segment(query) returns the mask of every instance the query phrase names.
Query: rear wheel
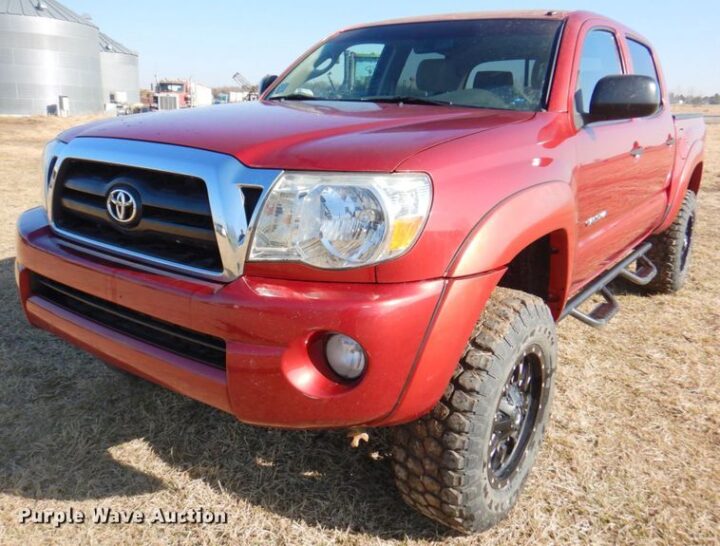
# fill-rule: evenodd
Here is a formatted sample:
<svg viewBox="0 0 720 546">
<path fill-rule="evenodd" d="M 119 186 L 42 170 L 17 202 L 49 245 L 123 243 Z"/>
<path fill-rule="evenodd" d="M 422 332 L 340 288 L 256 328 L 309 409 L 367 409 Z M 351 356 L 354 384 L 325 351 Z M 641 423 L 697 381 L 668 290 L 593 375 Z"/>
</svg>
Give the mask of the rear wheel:
<svg viewBox="0 0 720 546">
<path fill-rule="evenodd" d="M 686 281 L 691 260 L 696 214 L 696 196 L 692 191 L 688 190 L 675 220 L 668 229 L 653 239 L 653 246 L 648 253 L 648 258 L 658 267 L 658 274 L 648 285 L 649 290 L 658 293 L 674 293 L 681 289 Z"/>
<path fill-rule="evenodd" d="M 555 323 L 548 308 L 540 298 L 518 291 L 498 287 L 492 295 L 445 393 L 431 413 L 414 422 L 395 428 L 392 435 L 393 468 L 397 485 L 405 502 L 430 518 L 462 532 L 484 531 L 506 516 L 516 501 L 536 457 L 548 419 L 554 384 L 553 375 L 556 359 Z"/>
</svg>

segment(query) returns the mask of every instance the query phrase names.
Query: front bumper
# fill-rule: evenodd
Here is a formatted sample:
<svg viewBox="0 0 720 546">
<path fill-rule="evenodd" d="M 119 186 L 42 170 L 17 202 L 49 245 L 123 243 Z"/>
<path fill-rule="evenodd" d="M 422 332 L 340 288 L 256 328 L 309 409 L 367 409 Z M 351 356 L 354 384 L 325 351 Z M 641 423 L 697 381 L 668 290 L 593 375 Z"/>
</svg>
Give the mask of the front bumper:
<svg viewBox="0 0 720 546">
<path fill-rule="evenodd" d="M 32 209 L 21 216 L 18 225 L 17 280 L 24 310 L 31 324 L 49 330 L 118 367 L 230 413 L 245 423 L 291 428 L 321 428 L 392 424 L 410 420 L 428 411 L 440 397 L 487 298 L 503 271 L 456 280 L 442 279 L 396 284 L 360 284 L 287 281 L 244 276 L 227 285 L 147 270 L 98 257 L 56 236 L 50 229 L 43 209 Z M 226 368 L 218 369 L 139 340 L 70 312 L 32 292 L 30 277 L 34 273 L 108 302 L 184 328 L 226 340 Z M 322 371 L 310 349 L 311 341 L 320 332 L 340 332 L 355 338 L 366 350 L 369 365 L 362 379 L 351 385 L 335 381 Z"/>
</svg>

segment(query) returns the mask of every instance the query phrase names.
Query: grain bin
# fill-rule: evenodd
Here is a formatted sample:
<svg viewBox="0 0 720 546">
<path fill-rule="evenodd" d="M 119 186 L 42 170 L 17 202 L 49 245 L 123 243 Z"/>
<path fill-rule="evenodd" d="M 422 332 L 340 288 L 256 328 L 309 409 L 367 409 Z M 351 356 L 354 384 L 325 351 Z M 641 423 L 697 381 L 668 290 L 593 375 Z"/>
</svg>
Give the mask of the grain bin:
<svg viewBox="0 0 720 546">
<path fill-rule="evenodd" d="M 103 95 L 103 102 L 111 102 L 110 95 L 123 96 L 125 100 L 117 99 L 113 102 L 133 104 L 140 103 L 139 86 L 138 54 L 103 33 L 100 33 L 100 58 Z"/>
<path fill-rule="evenodd" d="M 43 114 L 57 105 L 59 96 L 67 96 L 71 115 L 94 113 L 102 111 L 103 99 L 100 59 L 98 51 L 99 31 L 89 19 L 81 17 L 54 0 L 0 0 L 0 114 L 11 114 L 24 115 Z"/>
</svg>

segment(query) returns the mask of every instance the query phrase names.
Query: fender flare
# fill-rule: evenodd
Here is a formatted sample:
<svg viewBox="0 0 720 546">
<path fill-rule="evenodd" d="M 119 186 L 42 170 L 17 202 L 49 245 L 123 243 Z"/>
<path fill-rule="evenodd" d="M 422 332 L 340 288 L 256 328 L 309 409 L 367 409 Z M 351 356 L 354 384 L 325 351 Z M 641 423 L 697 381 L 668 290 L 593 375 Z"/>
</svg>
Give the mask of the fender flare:
<svg viewBox="0 0 720 546">
<path fill-rule="evenodd" d="M 677 215 L 679 210 L 682 205 L 683 199 L 696 168 L 703 162 L 704 141 L 697 141 L 692 144 L 689 150 L 682 168 L 676 179 L 672 181 L 668 191 L 668 206 L 662 222 L 654 232 L 656 234 L 665 231 L 672 223 Z"/>
<path fill-rule="evenodd" d="M 570 183 L 558 180 L 552 180 L 536 184 L 506 197 L 485 213 L 473 228 L 458 249 L 445 272 L 447 277 L 463 277 L 504 268 L 525 248 L 542 237 L 550 235 L 552 250 L 550 304 L 554 315 L 558 316 L 568 293 L 572 276 L 572 266 L 577 235 L 577 210 L 573 188 Z"/>
<path fill-rule="evenodd" d="M 549 234 L 562 234 L 563 241 L 559 243 L 551 237 L 551 247 L 557 247 L 551 258 L 551 269 L 557 269 L 555 276 L 560 286 L 556 295 L 551 287 L 552 301 L 547 302 L 557 320 L 561 312 L 569 286 L 576 236 L 576 209 L 573 189 L 570 183 L 552 180 L 534 185 L 507 196 L 486 212 L 474 226 L 457 250 L 446 271 L 448 285 L 441 299 L 411 375 L 403 392 L 392 412 L 373 425 L 387 426 L 410 421 L 427 412 L 439 399 L 457 365 L 458 359 L 489 297 L 507 270 L 506 266 L 527 246 Z"/>
</svg>

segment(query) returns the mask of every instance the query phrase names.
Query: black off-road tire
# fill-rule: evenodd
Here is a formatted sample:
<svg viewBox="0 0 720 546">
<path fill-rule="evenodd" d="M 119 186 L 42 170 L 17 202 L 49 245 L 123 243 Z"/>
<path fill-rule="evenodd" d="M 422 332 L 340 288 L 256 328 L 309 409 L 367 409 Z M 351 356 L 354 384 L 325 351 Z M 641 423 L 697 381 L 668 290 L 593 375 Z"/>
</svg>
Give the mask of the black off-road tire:
<svg viewBox="0 0 720 546">
<path fill-rule="evenodd" d="M 405 502 L 426 516 L 465 534 L 488 529 L 506 516 L 516 501 L 537 455 L 547 421 L 554 388 L 554 372 L 556 361 L 556 346 L 555 323 L 548 308 L 540 298 L 515 290 L 497 288 L 487 304 L 445 393 L 431 413 L 413 422 L 391 430 L 392 463 L 396 484 Z M 541 370 L 535 417 L 516 464 L 509 476 L 498 479 L 490 466 L 490 450 L 501 399 L 508 400 L 504 390 L 516 372 L 518 363 L 537 356 L 543 362 L 533 364 L 535 370 Z"/>
<path fill-rule="evenodd" d="M 658 275 L 646 286 L 650 292 L 670 294 L 679 291 L 686 282 L 692 255 L 693 232 L 695 224 L 696 198 L 694 192 L 688 190 L 677 216 L 671 226 L 665 231 L 652 239 L 653 246 L 648 253 L 648 257 L 658 269 Z"/>
</svg>

